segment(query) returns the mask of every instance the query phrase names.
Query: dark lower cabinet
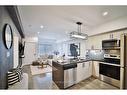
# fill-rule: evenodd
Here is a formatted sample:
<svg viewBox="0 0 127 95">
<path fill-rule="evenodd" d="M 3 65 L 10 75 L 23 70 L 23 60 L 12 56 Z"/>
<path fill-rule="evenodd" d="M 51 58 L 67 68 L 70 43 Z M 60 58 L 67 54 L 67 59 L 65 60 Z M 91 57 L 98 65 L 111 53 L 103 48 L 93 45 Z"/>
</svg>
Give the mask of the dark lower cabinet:
<svg viewBox="0 0 127 95">
<path fill-rule="evenodd" d="M 55 83 L 60 89 L 64 89 L 64 71 L 62 66 L 57 63 L 53 61 L 52 64 L 53 68 L 52 73 L 52 78 Z"/>
</svg>

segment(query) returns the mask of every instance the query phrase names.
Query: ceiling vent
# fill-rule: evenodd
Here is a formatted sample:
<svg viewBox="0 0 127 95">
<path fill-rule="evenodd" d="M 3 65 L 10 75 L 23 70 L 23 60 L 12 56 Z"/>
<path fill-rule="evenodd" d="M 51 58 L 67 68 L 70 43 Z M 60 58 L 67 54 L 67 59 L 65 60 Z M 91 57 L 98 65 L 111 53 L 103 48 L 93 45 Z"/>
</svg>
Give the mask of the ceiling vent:
<svg viewBox="0 0 127 95">
<path fill-rule="evenodd" d="M 78 26 L 78 30 L 76 31 L 71 32 L 70 35 L 71 38 L 81 39 L 86 40 L 88 39 L 88 35 L 83 33 L 81 33 L 81 27 L 82 23 L 80 22 L 76 22 L 76 23 Z"/>
</svg>

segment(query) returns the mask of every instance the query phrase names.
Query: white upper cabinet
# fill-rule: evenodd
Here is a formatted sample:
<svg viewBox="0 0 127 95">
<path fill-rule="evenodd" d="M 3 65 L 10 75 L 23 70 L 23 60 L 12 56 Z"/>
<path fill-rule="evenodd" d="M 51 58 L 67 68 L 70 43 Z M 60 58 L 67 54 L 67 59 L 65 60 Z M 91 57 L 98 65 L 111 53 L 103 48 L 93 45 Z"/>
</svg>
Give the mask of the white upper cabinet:
<svg viewBox="0 0 127 95">
<path fill-rule="evenodd" d="M 110 33 L 109 38 L 112 39 L 120 39 L 120 34 L 121 36 L 122 32 L 113 32 L 115 33 Z"/>
</svg>

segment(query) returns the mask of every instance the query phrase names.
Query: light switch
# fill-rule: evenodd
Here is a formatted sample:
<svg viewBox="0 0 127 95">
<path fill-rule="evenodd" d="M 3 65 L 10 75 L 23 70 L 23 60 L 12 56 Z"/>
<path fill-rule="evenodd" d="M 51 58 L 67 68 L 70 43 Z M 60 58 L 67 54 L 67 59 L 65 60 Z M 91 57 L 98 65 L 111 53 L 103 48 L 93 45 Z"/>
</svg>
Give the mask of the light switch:
<svg viewBox="0 0 127 95">
<path fill-rule="evenodd" d="M 10 55 L 10 52 L 7 52 L 7 57 L 11 56 Z"/>
</svg>

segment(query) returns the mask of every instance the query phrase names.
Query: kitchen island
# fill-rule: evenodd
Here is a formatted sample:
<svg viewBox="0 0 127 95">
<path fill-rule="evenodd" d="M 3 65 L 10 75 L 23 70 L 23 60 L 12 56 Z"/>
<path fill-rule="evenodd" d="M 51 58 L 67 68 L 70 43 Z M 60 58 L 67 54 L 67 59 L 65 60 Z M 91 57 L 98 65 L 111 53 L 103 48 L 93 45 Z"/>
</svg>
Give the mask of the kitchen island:
<svg viewBox="0 0 127 95">
<path fill-rule="evenodd" d="M 67 60 L 66 60 L 62 62 L 57 61 L 53 61 L 52 64 L 53 68 L 54 68 L 56 69 L 52 71 L 52 78 L 53 80 L 60 89 L 64 89 L 69 87 L 77 83 L 77 70 L 78 62 L 80 64 L 81 63 L 89 61 L 90 60 L 80 59 L 75 59 L 71 60 L 69 59 Z M 85 65 L 84 66 L 85 68 Z M 92 76 L 92 73 L 91 74 Z"/>
<path fill-rule="evenodd" d="M 75 76 L 77 64 L 75 63 L 70 63 L 69 61 L 67 62 L 63 62 L 53 61 L 52 64 L 53 68 L 54 68 L 56 69 L 52 71 L 52 78 L 55 83 L 60 89 L 64 89 L 74 84 L 75 84 L 76 78 L 76 76 Z"/>
</svg>

